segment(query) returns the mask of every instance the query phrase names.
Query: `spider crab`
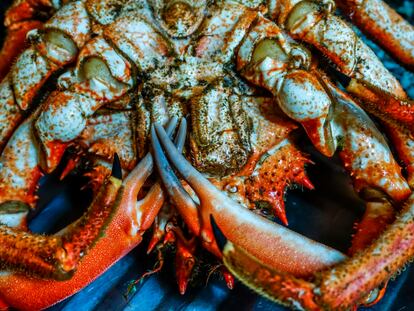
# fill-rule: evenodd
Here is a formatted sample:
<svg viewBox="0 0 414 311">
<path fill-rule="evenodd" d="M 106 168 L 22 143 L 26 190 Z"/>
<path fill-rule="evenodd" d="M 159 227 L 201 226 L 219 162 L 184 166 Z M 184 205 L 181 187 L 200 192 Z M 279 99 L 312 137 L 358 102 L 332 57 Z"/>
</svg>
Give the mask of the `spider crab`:
<svg viewBox="0 0 414 311">
<path fill-rule="evenodd" d="M 391 75 L 374 54 L 343 20 L 334 14 L 335 3 L 331 1 L 301 0 L 240 1 L 88 0 L 69 1 L 16 0 L 5 16 L 8 35 L 3 48 L 0 91 L 0 260 L 3 271 L 0 277 L 0 297 L 3 304 L 22 309 L 43 309 L 79 291 L 142 241 L 143 234 L 152 227 L 150 251 L 171 242 L 176 246 L 176 273 L 180 290 L 184 292 L 195 261 L 195 249 L 199 244 L 225 263 L 225 279 L 232 287 L 232 275 L 265 296 L 293 308 L 312 310 L 350 308 L 379 299 L 382 291 L 376 291 L 412 258 L 414 251 L 414 201 L 410 186 L 414 186 L 414 142 L 412 138 L 414 107 L 397 80 Z M 328 157 L 337 152 L 352 178 L 355 190 L 366 202 L 366 212 L 354 236 L 349 256 L 294 232 L 255 213 L 263 202 L 287 225 L 283 202 L 284 190 L 293 183 L 313 188 L 303 167 L 311 161 L 296 146 L 292 134 L 302 128 L 317 150 Z M 39 235 L 27 231 L 26 215 L 37 205 L 36 189 L 40 177 L 55 170 L 67 149 L 75 147 L 78 152 L 67 163 L 63 175 L 69 174 L 86 154 L 93 168 L 87 173 L 93 182 L 95 198 L 81 218 L 54 235 Z M 362 28 L 377 39 L 405 65 L 413 68 L 414 29 L 380 0 L 366 1 L 338 1 Z M 386 131 L 406 172 L 405 179 L 384 137 L 364 110 L 376 116 Z M 319 50 L 342 77 L 342 88 L 325 72 L 316 55 Z M 150 179 L 155 166 L 159 173 Z M 172 167 L 184 179 L 179 180 Z"/>
</svg>

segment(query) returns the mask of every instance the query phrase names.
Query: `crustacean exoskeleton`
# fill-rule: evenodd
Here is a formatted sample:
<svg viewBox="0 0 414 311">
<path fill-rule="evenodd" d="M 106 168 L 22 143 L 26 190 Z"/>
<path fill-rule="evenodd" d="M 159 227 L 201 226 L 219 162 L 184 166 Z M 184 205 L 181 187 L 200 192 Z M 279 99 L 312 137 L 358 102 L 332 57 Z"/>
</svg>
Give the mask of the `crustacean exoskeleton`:
<svg viewBox="0 0 414 311">
<path fill-rule="evenodd" d="M 288 306 L 312 310 L 349 308 L 379 300 L 389 278 L 408 262 L 413 254 L 411 209 L 414 166 L 412 128 L 414 117 L 413 106 L 399 83 L 347 23 L 334 13 L 334 2 L 310 0 L 244 1 L 83 0 L 58 2 L 17 0 L 6 14 L 9 26 L 27 20 L 27 47 L 19 54 L 10 52 L 20 34 L 14 34 L 11 26 L 2 52 L 10 59 L 15 58 L 0 84 L 0 262 L 4 273 L 0 275 L 0 298 L 3 303 L 19 309 L 43 309 L 79 291 L 141 242 L 146 230 L 153 228 L 148 251 L 159 250 L 159 271 L 163 263 L 162 251 L 167 243 L 175 248 L 176 275 L 180 293 L 185 292 L 197 258 L 197 249 L 201 246 L 226 265 L 221 270 L 229 287 L 233 286 L 233 275 L 263 295 Z M 338 154 L 353 183 L 354 189 L 366 203 L 366 211 L 353 237 L 351 250 L 346 254 L 300 235 L 259 215 L 260 209 L 271 209 L 284 225 L 288 225 L 283 199 L 286 189 L 293 184 L 314 188 L 304 169 L 311 159 L 298 148 L 293 137 L 296 132 L 304 133 L 319 152 L 328 157 Z M 81 218 L 54 235 L 37 235 L 28 231 L 26 217 L 36 206 L 39 177 L 55 171 L 69 147 L 76 150 L 63 171 L 62 178 L 89 158 L 89 178 L 96 197 Z M 358 24 L 367 17 L 375 29 L 372 34 L 382 33 L 393 42 L 388 49 L 409 68 L 411 51 L 398 35 L 400 27 L 405 27 L 410 41 L 413 28 L 389 10 L 401 25 L 381 32 L 387 20 L 377 20 L 367 4 L 359 6 Z M 407 173 L 405 178 L 383 135 L 364 110 L 378 117 Z M 318 49 L 335 69 L 345 90 L 327 72 L 317 56 Z M 50 19 L 28 31 L 37 15 L 33 12 L 43 12 Z M 185 180 L 179 181 L 169 162 Z M 158 172 L 151 180 L 154 162 Z M 26 17 L 22 13 L 25 7 L 31 8 Z M 175 146 L 170 139 L 175 134 Z"/>
</svg>

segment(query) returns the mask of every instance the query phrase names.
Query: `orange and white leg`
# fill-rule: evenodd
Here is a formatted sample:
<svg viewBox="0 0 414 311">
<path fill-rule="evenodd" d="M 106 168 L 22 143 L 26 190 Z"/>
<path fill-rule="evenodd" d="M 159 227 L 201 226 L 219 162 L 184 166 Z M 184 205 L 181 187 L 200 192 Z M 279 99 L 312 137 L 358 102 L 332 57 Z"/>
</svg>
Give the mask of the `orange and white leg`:
<svg viewBox="0 0 414 311">
<path fill-rule="evenodd" d="M 2 266 L 8 270 L 25 272 L 26 274 L 43 278 L 51 278 L 59 280 L 64 280 L 70 278 L 75 270 L 81 257 L 95 241 L 100 235 L 111 216 L 113 205 L 122 182 L 120 178 L 120 167 L 119 160 L 115 159 L 113 175 L 105 181 L 98 194 L 86 212 L 80 219 L 70 226 L 64 229 L 61 235 L 52 237 L 33 234 L 23 230 L 3 225 L 0 226 L 0 234 L 1 246 L 0 255 Z"/>
<path fill-rule="evenodd" d="M 29 263 L 31 268 L 28 272 L 44 278 L 32 277 L 10 271 L 0 274 L 0 287 L 1 299 L 6 303 L 20 310 L 44 309 L 77 292 L 95 279 L 142 241 L 142 234 L 150 227 L 164 201 L 164 196 L 160 186 L 155 185 L 142 200 L 137 202 L 137 197 L 143 185 L 152 172 L 153 168 L 152 156 L 148 153 L 121 183 L 120 178 L 108 177 L 89 209 L 82 218 L 54 236 L 49 237 L 33 235 L 15 228 L 6 228 L 2 241 L 9 243 L 9 249 L 4 252 L 7 258 L 1 259 L 7 261 L 9 269 L 18 269 L 22 266 L 26 267 L 25 274 Z M 168 124 L 167 131 L 170 135 L 175 128 L 177 120 L 173 120 Z M 24 251 L 17 251 L 16 246 L 21 240 L 21 246 L 27 246 Z M 54 258 L 46 256 L 55 254 L 62 261 L 48 261 Z M 12 238 L 11 233 L 16 234 L 25 240 Z M 45 277 L 67 278 L 59 281 Z M 82 258 L 82 249 L 87 252 Z M 120 168 L 115 175 L 121 175 Z M 61 267 L 53 270 L 54 262 L 56 267 Z M 89 243 L 94 240 L 93 247 Z M 32 246 L 38 246 L 33 251 Z M 67 272 L 62 274 L 62 268 Z M 31 240 L 35 245 L 28 243 Z M 180 140 L 180 146 L 184 142 Z M 25 252 L 30 249 L 30 253 Z"/>
<path fill-rule="evenodd" d="M 74 61 L 78 53 L 78 49 L 82 47 L 89 38 L 91 24 L 90 19 L 82 1 L 76 1 L 65 6 L 60 10 L 47 22 L 43 26 L 41 30 L 32 30 L 28 35 L 31 45 L 21 53 L 13 64 L 9 72 L 0 83 L 0 117 L 1 121 L 0 130 L 0 151 L 4 146 L 18 124 L 24 119 L 25 111 L 32 106 L 33 100 L 49 77 L 55 72 L 64 66 Z"/>
<path fill-rule="evenodd" d="M 238 69 L 249 81 L 270 91 L 276 99 L 279 106 L 287 116 L 301 124 L 315 147 L 326 156 L 332 156 L 339 148 L 341 157 L 345 167 L 353 177 L 355 190 L 359 193 L 369 192 L 373 189 L 378 189 L 395 202 L 403 202 L 411 192 L 407 183 L 401 174 L 401 169 L 396 162 L 383 136 L 368 116 L 348 95 L 341 91 L 322 73 L 312 63 L 312 58 L 307 49 L 288 40 L 285 34 L 272 22 L 263 18 L 250 32 L 240 47 L 238 54 Z"/>
<path fill-rule="evenodd" d="M 390 53 L 391 56 L 411 70 L 414 70 L 414 27 L 400 16 L 397 12 L 381 0 L 367 0 L 363 1 L 349 0 L 335 0 L 337 6 L 350 18 L 352 22 L 377 43 Z"/>
<path fill-rule="evenodd" d="M 284 29 L 295 39 L 303 41 L 317 48 L 336 66 L 338 70 L 351 79 L 346 90 L 361 100 L 362 104 L 377 114 L 379 118 L 390 118 L 403 124 L 411 130 L 414 119 L 414 106 L 395 77 L 388 71 L 370 48 L 359 38 L 348 24 L 339 17 L 334 14 L 335 4 L 333 0 L 320 1 L 316 0 L 285 0 L 281 1 L 271 1 L 271 15 L 279 26 Z M 363 6 L 373 2 L 377 3 L 381 1 L 363 1 Z M 401 35 L 394 32 L 389 28 L 394 36 Z M 413 38 L 407 42 L 413 46 Z M 378 17 L 378 22 L 375 26 L 384 19 Z M 370 29 L 376 28 L 371 23 Z M 407 40 L 401 40 L 402 44 Z M 344 4 L 350 1 L 343 1 Z M 349 7 L 352 12 L 355 11 Z"/>
<path fill-rule="evenodd" d="M 68 144 L 78 138 L 87 125 L 87 120 L 103 105 L 116 101 L 130 91 L 135 83 L 130 62 L 122 56 L 102 37 L 98 37 L 89 41 L 81 51 L 78 58 L 77 66 L 72 70 L 67 71 L 58 79 L 63 89 L 51 93 L 42 105 L 40 114 L 34 124 L 34 128 L 41 144 L 44 157 L 43 166 L 46 172 L 51 172 L 58 164 Z"/>
<path fill-rule="evenodd" d="M 29 31 L 35 29 L 42 29 L 44 21 L 48 19 L 58 7 L 60 5 L 47 0 L 15 0 L 11 7 L 6 11 L 5 16 L 4 24 L 7 29 L 7 33 L 0 53 L 0 58 L 2 61 L 0 64 L 0 82 L 4 78 L 9 71 L 15 59 L 24 49 L 27 43 L 26 36 Z"/>
<path fill-rule="evenodd" d="M 202 174 L 195 170 L 176 148 L 160 125 L 155 124 L 152 128 L 152 140 L 155 162 L 161 178 L 172 201 L 188 227 L 193 234 L 200 237 L 203 246 L 217 256 L 221 257 L 221 253 L 215 240 L 210 221 L 211 214 L 228 238 L 235 243 L 241 245 L 268 265 L 297 275 L 306 276 L 316 270 L 320 270 L 344 260 L 345 256 L 339 252 L 304 237 L 284 227 L 274 223 L 252 212 L 233 201 L 226 195 L 211 184 Z M 195 192 L 198 198 L 198 202 L 194 201 L 182 186 L 173 171 L 170 161 Z"/>
<path fill-rule="evenodd" d="M 348 259 L 341 254 L 333 250 L 282 227 L 246 210 L 217 189 L 187 162 L 185 158 L 177 151 L 161 126 L 155 125 L 152 130 L 152 140 L 156 165 L 173 201 L 182 213 L 198 214 L 198 224 L 187 224 L 197 230 L 204 246 L 222 258 L 227 268 L 243 282 L 261 294 L 289 306 L 306 310 L 335 309 L 347 309 L 370 300 L 369 294 L 405 265 L 414 255 L 414 247 L 412 231 L 414 226 L 413 215 L 414 202 L 412 195 L 407 201 L 405 207 L 394 223 L 385 230 L 377 240 L 353 257 Z M 194 190 L 199 199 L 198 203 L 191 201 L 172 170 L 169 161 Z"/>
</svg>

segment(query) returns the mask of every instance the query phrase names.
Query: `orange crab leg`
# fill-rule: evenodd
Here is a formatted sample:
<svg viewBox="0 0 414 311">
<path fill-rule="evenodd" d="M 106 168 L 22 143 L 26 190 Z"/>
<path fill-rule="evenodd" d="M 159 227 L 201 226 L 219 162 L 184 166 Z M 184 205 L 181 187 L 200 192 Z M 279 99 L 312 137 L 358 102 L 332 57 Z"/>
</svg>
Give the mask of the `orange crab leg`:
<svg viewBox="0 0 414 311">
<path fill-rule="evenodd" d="M 345 259 L 343 254 L 319 243 L 308 239 L 282 226 L 276 224 L 243 208 L 217 189 L 204 177 L 198 171 L 194 169 L 174 146 L 161 126 L 155 125 L 152 130 L 152 142 L 154 150 L 154 158 L 161 177 L 173 201 L 186 221 L 189 228 L 199 228 L 199 234 L 202 240 L 203 246 L 218 256 L 222 256 L 217 246 L 210 222 L 210 215 L 214 216 L 216 222 L 230 240 L 244 248 L 267 265 L 301 276 L 308 276 L 314 272 L 328 267 Z M 171 162 L 174 166 L 194 190 L 199 198 L 200 203 L 198 206 L 194 201 L 188 204 L 191 198 L 181 194 L 185 191 L 174 175 L 161 148 L 161 144 Z M 186 213 L 197 216 L 195 219 L 190 218 Z"/>
<path fill-rule="evenodd" d="M 267 298 L 276 302 L 296 309 L 316 311 L 321 309 L 315 300 L 314 293 L 315 287 L 312 283 L 296 278 L 291 275 L 271 269 L 239 247 L 228 241 L 223 246 L 223 261 L 228 270 L 246 285 Z"/>
<path fill-rule="evenodd" d="M 410 69 L 414 69 L 414 27 L 406 21 L 394 10 L 381 0 L 368 0 L 364 1 L 348 0 L 335 0 L 338 6 L 361 30 L 373 39 L 385 49 L 395 58 Z"/>
<path fill-rule="evenodd" d="M 414 196 L 411 196 L 406 203 L 405 207 L 397 218 L 378 239 L 365 250 L 345 262 L 340 264 L 333 269 L 325 272 L 321 274 L 321 286 L 323 300 L 329 304 L 334 309 L 340 306 L 348 306 L 362 298 L 405 266 L 408 261 L 414 256 L 414 221 L 413 217 L 414 211 Z M 380 250 L 382 256 L 377 256 Z"/>
<path fill-rule="evenodd" d="M 414 212 L 414 195 L 409 198 L 403 211 L 397 218 L 373 244 L 350 259 L 328 248 L 323 248 L 316 242 L 311 241 L 246 210 L 219 191 L 188 163 L 185 159 L 174 147 L 162 127 L 155 125 L 152 130 L 152 140 L 157 167 L 167 188 L 182 186 L 179 182 L 174 181 L 174 174 L 163 153 L 161 145 L 172 164 L 194 190 L 200 202 L 181 207 L 182 211 L 195 205 L 199 213 L 200 235 L 203 245 L 215 254 L 222 255 L 223 246 L 227 242 L 217 237 L 215 227 L 218 227 L 235 248 L 239 249 L 246 253 L 244 257 L 237 251 L 237 256 L 229 257 L 225 250 L 223 259 L 230 271 L 261 293 L 290 306 L 297 304 L 308 310 L 318 310 L 325 307 L 332 309 L 348 308 L 362 302 L 374 290 L 400 269 L 414 254 L 414 221 L 412 216 Z M 312 282 L 308 279 L 316 273 L 316 277 Z M 172 200 L 181 204 L 186 200 Z M 385 208 L 380 206 L 381 214 Z M 384 256 L 378 256 L 379 251 Z M 180 195 L 177 190 L 175 195 Z"/>
<path fill-rule="evenodd" d="M 41 29 L 43 23 L 39 21 L 26 21 L 22 22 L 16 23 L 9 27 L 5 39 L 3 46 L 0 52 L 0 59 L 2 60 L 0 63 L 0 82 L 4 78 L 9 71 L 12 65 L 15 58 L 22 52 L 26 45 L 26 36 L 29 31 L 33 29 Z"/>
<path fill-rule="evenodd" d="M 0 63 L 0 82 L 4 78 L 9 71 L 15 59 L 23 50 L 26 46 L 27 41 L 26 36 L 29 31 L 35 29 L 41 29 L 43 25 L 42 21 L 36 19 L 36 15 L 41 15 L 38 11 L 42 11 L 45 15 L 49 15 L 47 11 L 51 11 L 53 5 L 49 1 L 35 0 L 28 0 L 24 1 L 17 1 L 6 11 L 5 18 L 5 25 L 7 28 L 7 34 L 4 40 L 3 46 L 0 52 L 0 59 L 2 60 Z"/>
<path fill-rule="evenodd" d="M 151 173 L 153 168 L 152 156 L 148 154 L 124 180 L 118 192 L 117 198 L 112 207 L 111 221 L 107 225 L 103 236 L 97 240 L 95 244 L 81 260 L 72 278 L 65 281 L 61 281 L 32 278 L 20 274 L 8 272 L 0 276 L 0 300 L 20 310 L 40 310 L 52 305 L 72 295 L 90 283 L 141 242 L 144 230 L 137 227 L 142 223 L 140 219 L 150 220 L 146 217 L 136 217 L 149 211 L 136 209 L 143 206 L 160 206 L 160 195 L 154 195 L 157 191 L 150 191 L 149 197 L 145 199 L 146 205 L 137 204 L 137 195 L 145 181 Z M 170 134 L 175 127 L 177 121 L 172 119 L 168 126 L 167 130 Z M 76 230 L 74 235 L 79 236 Z M 67 231 L 62 231 L 63 236 Z M 157 213 L 150 211 L 153 215 Z M 75 243 L 74 248 L 79 244 Z M 180 145 L 184 144 L 180 141 Z"/>
<path fill-rule="evenodd" d="M 370 299 L 370 293 L 380 285 L 388 280 L 390 276 L 398 272 L 414 254 L 414 222 L 413 218 L 414 208 L 414 198 L 412 195 L 398 218 L 373 244 L 363 251 L 331 268 L 316 274 L 313 280 L 304 279 L 274 268 L 267 265 L 243 248 L 228 241 L 226 236 L 223 236 L 220 227 L 214 231 L 223 253 L 223 260 L 227 268 L 247 285 L 268 298 L 288 306 L 309 310 L 346 310 Z M 379 290 L 378 296 L 383 295 L 383 290 Z M 381 256 L 377 255 L 381 252 Z"/>
<path fill-rule="evenodd" d="M 372 50 L 359 38 L 348 24 L 339 17 L 334 14 L 335 4 L 334 0 L 318 1 L 302 0 L 298 1 L 288 0 L 270 0 L 270 14 L 278 25 L 284 29 L 295 39 L 303 41 L 313 46 L 329 58 L 339 71 L 352 79 L 346 90 L 361 100 L 363 105 L 371 110 L 375 110 L 378 117 L 382 119 L 389 118 L 403 124 L 411 130 L 414 119 L 414 107 L 398 81 L 384 66 Z M 376 23 L 366 24 L 371 30 L 381 24 L 383 20 L 393 18 L 386 16 L 386 8 L 382 6 L 377 8 L 378 10 L 373 16 L 380 14 L 382 18 L 378 18 Z M 355 10 L 348 3 L 355 1 L 342 1 L 343 5 L 348 7 L 352 14 L 372 14 L 367 7 Z M 402 33 L 394 31 L 392 24 L 384 22 L 382 27 L 390 29 L 387 36 L 395 36 Z M 362 6 L 374 6 L 379 0 L 361 1 Z M 406 43 L 408 47 L 413 45 L 412 35 L 408 34 L 410 40 L 401 40 L 402 45 Z M 412 48 L 407 48 L 407 52 L 412 54 Z M 413 33 L 411 28 L 408 32 Z M 396 44 L 391 41 L 390 45 Z"/>
</svg>

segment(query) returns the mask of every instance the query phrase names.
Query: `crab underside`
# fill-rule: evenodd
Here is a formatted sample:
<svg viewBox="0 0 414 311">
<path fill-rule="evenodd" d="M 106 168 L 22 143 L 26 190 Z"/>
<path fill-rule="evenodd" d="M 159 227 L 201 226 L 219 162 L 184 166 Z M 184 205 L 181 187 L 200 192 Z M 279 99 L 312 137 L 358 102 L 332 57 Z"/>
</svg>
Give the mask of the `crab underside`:
<svg viewBox="0 0 414 311">
<path fill-rule="evenodd" d="M 411 189 L 414 184 L 413 104 L 398 81 L 344 19 L 336 15 L 334 0 L 205 1 L 129 0 L 15 0 L 6 13 L 7 36 L 1 53 L 0 85 L 0 262 L 3 272 L 0 277 L 0 302 L 19 309 L 41 309 L 52 305 L 82 289 L 148 237 L 148 251 L 156 257 L 155 268 L 129 284 L 129 293 L 145 277 L 161 270 L 166 260 L 173 258 L 179 291 L 183 295 L 195 275 L 218 273 L 232 289 L 235 277 L 263 296 L 294 309 L 347 309 L 378 302 L 385 292 L 387 282 L 412 259 L 414 251 L 414 204 Z M 352 237 L 350 249 L 340 251 L 305 237 L 289 228 L 285 207 L 285 194 L 288 189 L 315 189 L 306 171 L 315 158 L 335 159 L 349 175 L 354 189 L 365 209 Z M 358 26 L 408 69 L 414 68 L 414 28 L 381 0 L 338 1 L 338 7 Z M 63 180 L 82 175 L 82 185 L 93 194 L 89 206 L 78 219 L 74 214 L 64 222 L 68 225 L 53 234 L 42 235 L 29 231 L 28 219 L 40 212 L 38 197 L 44 190 L 37 191 L 40 178 L 51 173 Z"/>
</svg>

